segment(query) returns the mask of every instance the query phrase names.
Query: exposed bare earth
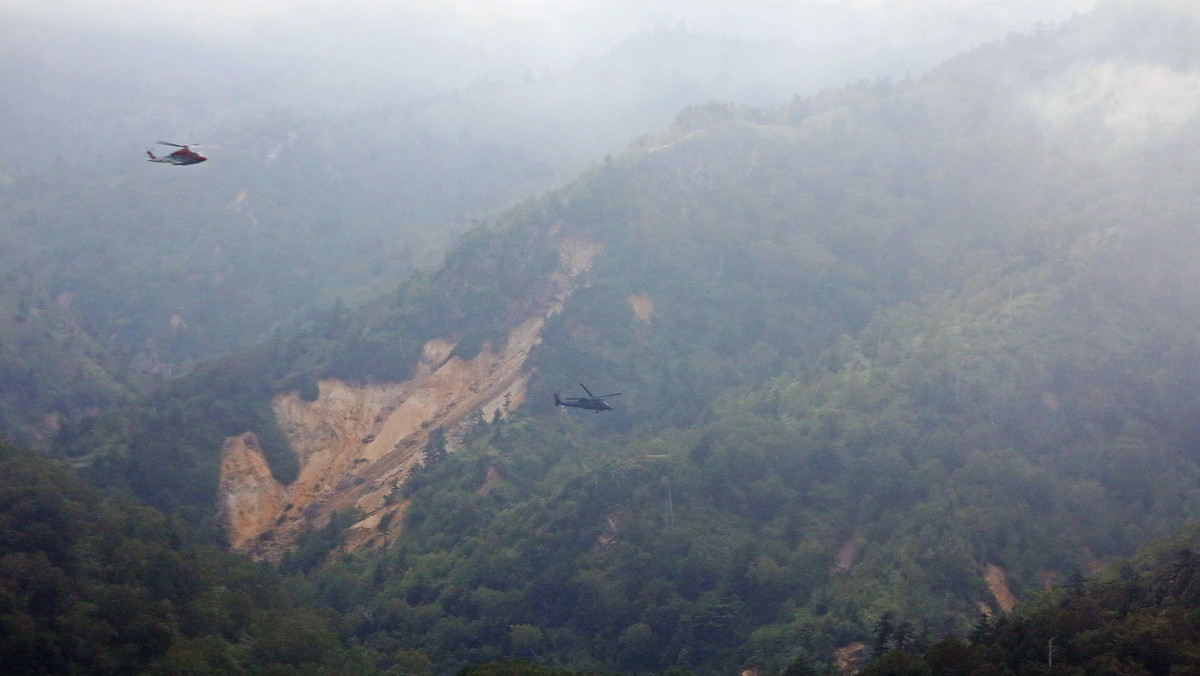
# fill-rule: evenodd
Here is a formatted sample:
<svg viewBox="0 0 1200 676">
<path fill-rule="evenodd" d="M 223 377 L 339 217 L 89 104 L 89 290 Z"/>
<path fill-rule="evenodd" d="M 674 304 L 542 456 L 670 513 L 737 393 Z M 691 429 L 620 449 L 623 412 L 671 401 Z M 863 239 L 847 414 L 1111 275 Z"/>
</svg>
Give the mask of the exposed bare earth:
<svg viewBox="0 0 1200 676">
<path fill-rule="evenodd" d="M 628 297 L 628 301 L 637 319 L 644 322 L 649 322 L 653 313 L 654 307 L 653 301 L 649 295 L 645 294 L 636 294 Z"/>
<path fill-rule="evenodd" d="M 284 490 L 271 476 L 255 436 L 251 432 L 240 436 L 228 438 L 224 445 L 220 493 L 221 497 L 220 510 L 228 522 L 239 524 L 266 524 L 271 522 L 281 510 L 285 502 Z M 231 543 L 236 550 L 244 546 L 244 534 L 231 532 Z"/>
<path fill-rule="evenodd" d="M 307 403 L 295 393 L 278 394 L 273 401 L 274 414 L 300 460 L 299 477 L 288 487 L 278 483 L 271 475 L 253 432 L 228 438 L 223 445 L 218 507 L 233 550 L 277 562 L 305 531 L 324 525 L 336 511 L 356 506 L 365 517 L 348 530 L 345 547 L 378 546 L 394 540 L 403 520 L 397 517 L 407 504 L 393 490 L 420 461 L 431 430 L 444 428 L 452 450 L 457 427 L 479 414 L 488 420 L 498 411 L 502 416 L 524 403 L 530 374 L 526 365 L 530 349 L 539 342 L 545 319 L 560 310 L 576 276 L 589 269 L 600 248 L 592 243 L 575 240 L 560 243 L 560 268 L 547 279 L 547 300 L 539 311 L 513 327 L 503 346 L 487 346 L 471 361 L 449 356 L 456 344 L 439 338 L 425 344 L 413 378 L 401 383 L 354 385 L 336 380 L 320 381 L 318 400 Z M 1009 612 L 1016 603 L 1003 570 L 994 564 L 983 565 L 983 576 L 1001 612 Z M 829 571 L 833 574 L 850 571 L 864 541 L 854 535 L 839 548 Z M 865 645 L 856 642 L 839 649 L 837 659 L 841 673 L 855 673 L 862 667 Z M 649 322 L 654 306 L 649 296 L 635 294 L 628 299 L 636 318 Z M 486 493 L 501 479 L 492 469 L 479 490 Z M 619 523 L 610 517 L 607 530 L 598 543 L 602 550 Z"/>
<path fill-rule="evenodd" d="M 304 531 L 325 525 L 334 512 L 356 506 L 366 517 L 350 528 L 345 542 L 349 550 L 364 544 L 382 544 L 394 537 L 402 519 L 394 518 L 406 505 L 392 492 L 414 466 L 419 465 L 430 431 L 443 427 L 452 449 L 457 427 L 480 414 L 489 420 L 498 410 L 502 416 L 523 403 L 530 374 L 525 365 L 531 348 L 537 344 L 546 318 L 560 310 L 575 276 L 588 269 L 600 248 L 585 241 L 565 241 L 560 244 L 560 269 L 546 280 L 548 301 L 534 314 L 512 328 L 503 346 L 487 346 L 471 361 L 449 356 L 455 344 L 447 340 L 430 340 L 424 347 L 414 377 L 404 382 L 355 386 L 338 380 L 320 381 L 318 400 L 307 403 L 295 393 L 277 395 L 273 402 L 274 413 L 300 461 L 299 477 L 287 487 L 274 480 L 251 432 L 225 440 L 218 506 L 233 550 L 276 562 Z"/>
<path fill-rule="evenodd" d="M 851 570 L 861 548 L 865 542 L 863 538 L 859 535 L 855 534 L 840 546 L 835 554 L 834 560 L 830 568 L 830 574 L 835 574 L 844 573 Z"/>
<path fill-rule="evenodd" d="M 1002 612 L 1006 613 L 1010 612 L 1017 602 L 1009 587 L 1005 571 L 995 564 L 986 564 L 984 568 L 984 577 L 988 587 L 995 599 L 997 604 Z"/>
<path fill-rule="evenodd" d="M 854 642 L 838 648 L 835 652 L 835 664 L 840 674 L 857 674 L 866 663 L 866 644 L 861 642 Z"/>
</svg>

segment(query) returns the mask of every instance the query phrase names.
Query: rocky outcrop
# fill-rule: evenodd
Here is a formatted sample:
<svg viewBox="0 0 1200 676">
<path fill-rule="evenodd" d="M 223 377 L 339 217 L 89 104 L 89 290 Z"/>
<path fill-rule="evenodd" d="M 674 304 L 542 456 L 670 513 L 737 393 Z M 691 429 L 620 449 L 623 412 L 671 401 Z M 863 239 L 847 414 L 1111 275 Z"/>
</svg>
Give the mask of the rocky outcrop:
<svg viewBox="0 0 1200 676">
<path fill-rule="evenodd" d="M 401 383 L 354 385 L 336 380 L 320 381 L 318 399 L 308 403 L 296 393 L 277 394 L 273 402 L 274 413 L 300 461 L 299 478 L 285 487 L 274 480 L 251 433 L 228 439 L 223 450 L 219 508 L 232 548 L 257 558 L 277 561 L 304 531 L 324 525 L 334 513 L 355 506 L 366 516 L 350 528 L 345 539 L 348 548 L 389 542 L 398 534 L 404 502 L 398 499 L 396 487 L 421 460 L 430 432 L 441 427 L 452 444 L 459 427 L 474 419 L 504 415 L 524 403 L 530 373 L 527 367 L 528 352 L 539 342 L 545 319 L 560 310 L 575 276 L 589 268 L 599 248 L 587 242 L 570 241 L 560 244 L 560 269 L 547 280 L 549 301 L 536 313 L 511 329 L 503 346 L 486 346 L 470 361 L 451 355 L 455 343 L 440 338 L 425 344 L 413 378 Z"/>
</svg>

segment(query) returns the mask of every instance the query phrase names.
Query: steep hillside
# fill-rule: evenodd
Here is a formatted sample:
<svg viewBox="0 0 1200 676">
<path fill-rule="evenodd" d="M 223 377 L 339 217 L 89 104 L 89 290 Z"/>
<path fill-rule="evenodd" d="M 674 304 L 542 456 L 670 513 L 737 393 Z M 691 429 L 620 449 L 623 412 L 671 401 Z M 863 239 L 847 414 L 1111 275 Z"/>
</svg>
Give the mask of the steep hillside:
<svg viewBox="0 0 1200 676">
<path fill-rule="evenodd" d="M 232 673 L 248 671 L 376 674 L 367 652 L 349 647 L 328 615 L 301 606 L 276 573 L 204 543 L 181 521 L 129 500 L 115 498 L 82 483 L 47 459 L 0 444 L 0 640 L 0 658 L 7 674 L 89 673 Z"/>
<path fill-rule="evenodd" d="M 52 298 L 32 275 L 9 271 L 0 280 L 0 386 L 0 428 L 15 441 L 20 440 L 33 447 L 46 448 L 66 420 L 77 420 L 132 398 L 133 392 L 113 374 L 119 370 L 118 360 L 82 327 L 72 307 L 76 300 L 69 291 Z"/>
<path fill-rule="evenodd" d="M 1131 551 L 1143 539 L 1175 530 L 1200 513 L 1198 428 L 1200 237 L 1191 176 L 1200 175 L 1200 101 L 1187 96 L 1200 80 L 1200 25 L 1188 9 L 1148 2 L 1108 4 L 1063 26 L 979 48 L 914 81 L 857 84 L 765 111 L 716 104 L 683 110 L 672 128 L 604 161 L 562 188 L 520 205 L 462 239 L 440 267 L 359 310 L 338 308 L 238 361 L 238 375 L 190 379 L 125 423 L 137 433 L 128 445 L 78 432 L 64 451 L 111 448 L 94 467 L 160 503 L 208 516 L 223 504 L 235 547 L 275 559 L 288 570 L 307 571 L 363 642 L 386 655 L 421 653 L 442 674 L 510 654 L 588 671 L 777 671 L 801 658 L 820 662 L 859 654 L 880 622 L 900 618 L 923 640 L 969 628 L 981 611 L 997 616 L 1038 590 Z M 610 414 L 554 410 L 551 395 L 581 382 L 623 393 Z M 571 266 L 562 244 L 587 241 L 585 265 Z M 437 428 L 451 438 L 449 455 L 430 437 Z M 491 415 L 507 391 L 511 406 Z"/>
<path fill-rule="evenodd" d="M 254 27 L 243 13 L 211 9 L 205 20 L 170 21 L 177 14 L 164 4 L 127 26 L 125 13 L 105 1 L 69 7 L 24 2 L 0 8 L 0 89 L 12 93 L 0 114 L 0 247 L 4 252 L 0 305 L 39 312 L 54 304 L 90 349 L 39 352 L 37 346 L 65 340 L 64 332 L 49 327 L 34 341 L 0 340 L 0 369 L 37 382 L 20 397 L 0 397 L 0 432 L 21 443 L 42 448 L 59 420 L 77 420 L 114 402 L 112 389 L 141 391 L 188 371 L 196 364 L 257 345 L 279 327 L 294 327 L 341 297 L 352 306 L 379 295 L 429 263 L 474 221 L 568 179 L 642 134 L 662 130 L 681 106 L 713 100 L 773 104 L 857 77 L 896 77 L 926 68 L 947 53 L 1041 16 L 1065 16 L 1080 0 L 1053 0 L 1037 7 L 994 8 L 960 22 L 967 10 L 943 1 L 934 12 L 888 11 L 888 21 L 864 20 L 881 8 L 799 3 L 789 11 L 797 31 L 770 27 L 782 40 L 742 39 L 679 27 L 644 31 L 637 20 L 603 32 L 579 13 L 604 16 L 615 9 L 539 3 L 538 11 L 564 20 L 475 22 L 466 6 L 389 4 L 254 7 Z M 144 163 L 143 147 L 161 138 L 205 145 L 211 162 L 182 170 Z M 834 35 L 861 35 L 848 50 Z M 66 374 L 101 372 L 78 380 Z"/>
<path fill-rule="evenodd" d="M 967 637 L 948 637 L 932 645 L 912 641 L 897 624 L 882 626 L 876 636 L 875 651 L 882 656 L 862 676 L 902 673 L 919 674 L 1039 674 L 1050 670 L 1068 674 L 1119 673 L 1186 673 L 1200 666 L 1197 639 L 1200 634 L 1196 611 L 1200 601 L 1200 564 L 1194 551 L 1199 542 L 1195 525 L 1165 539 L 1156 541 L 1141 549 L 1134 558 L 1120 560 L 1089 580 L 1079 576 L 1017 608 L 1013 614 L 1000 618 L 981 618 Z"/>
<path fill-rule="evenodd" d="M 858 642 L 870 644 L 872 627 L 888 613 L 927 637 L 968 629 L 981 610 L 998 615 L 1038 590 L 1131 550 L 1145 537 L 1168 533 L 1200 513 L 1200 465 L 1195 458 L 1200 310 L 1194 252 L 1200 245 L 1189 178 L 1198 170 L 1197 107 L 1158 107 L 1150 82 L 1171 83 L 1161 92 L 1190 90 L 1197 77 L 1193 17 L 1144 5 L 1114 5 L 1061 28 L 981 48 L 916 81 L 833 91 L 773 112 L 711 106 L 687 110 L 671 131 L 626 152 L 522 213 L 601 238 L 604 245 L 582 288 L 544 328 L 528 389 L 547 394 L 579 380 L 626 392 L 612 415 L 554 413 L 543 396 L 406 483 L 406 529 L 359 609 L 372 616 L 356 627 L 369 641 L 419 648 L 448 671 L 499 654 L 529 654 L 578 669 L 779 669 L 800 655 L 821 661 Z M 320 574 L 334 588 L 380 560 L 351 557 Z"/>
<path fill-rule="evenodd" d="M 353 508 L 361 518 L 346 537 L 349 550 L 370 540 L 383 545 L 399 528 L 402 521 L 394 518 L 404 505 L 397 499 L 399 483 L 424 459 L 432 432 L 445 436 L 450 446 L 472 425 L 482 424 L 486 414 L 498 419 L 524 403 L 530 371 L 527 361 L 530 350 L 541 340 L 540 333 L 547 317 L 558 312 L 572 291 L 572 280 L 589 268 L 596 247 L 580 239 L 559 242 L 560 262 L 558 268 L 544 280 L 546 303 L 529 309 L 536 313 L 516 324 L 498 345 L 485 344 L 476 356 L 466 359 L 454 354 L 455 343 L 440 338 L 426 342 L 412 377 L 400 383 L 355 385 L 332 379 L 319 382 L 316 401 L 306 401 L 296 392 L 276 394 L 271 408 L 299 461 L 299 475 L 286 486 L 274 479 L 251 433 L 225 441 L 218 501 L 233 550 L 276 561 L 304 533 L 325 526 L 336 512 Z"/>
</svg>

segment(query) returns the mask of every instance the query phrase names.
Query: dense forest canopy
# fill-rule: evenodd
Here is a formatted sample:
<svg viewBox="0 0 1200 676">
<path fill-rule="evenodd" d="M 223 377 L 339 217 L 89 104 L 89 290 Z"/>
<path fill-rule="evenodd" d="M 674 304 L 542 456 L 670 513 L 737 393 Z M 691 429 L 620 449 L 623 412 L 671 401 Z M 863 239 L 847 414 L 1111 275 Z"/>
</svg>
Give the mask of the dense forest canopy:
<svg viewBox="0 0 1200 676">
<path fill-rule="evenodd" d="M 410 482 L 408 529 L 385 582 L 366 584 L 358 607 L 392 610 L 358 627 L 365 641 L 408 645 L 414 632 L 435 662 L 457 665 L 521 650 L 564 664 L 619 670 L 781 668 L 799 654 L 820 659 L 868 633 L 888 611 L 936 634 L 968 630 L 981 604 L 998 610 L 1000 593 L 983 573 L 995 565 L 1019 598 L 1194 519 L 1200 506 L 1195 438 L 1197 363 L 1195 216 L 1188 194 L 1196 156 L 1195 117 L 1163 119 L 1133 74 L 1152 72 L 1170 82 L 1193 82 L 1195 24 L 1181 17 L 1115 8 L 1045 32 L 974 51 L 915 82 L 851 87 L 770 112 L 701 106 L 681 115 L 674 129 L 615 159 L 534 208 L 530 222 L 559 222 L 608 246 L 577 295 L 545 329 L 530 390 L 552 392 L 567 372 L 614 383 L 630 395 L 610 418 L 560 417 L 539 401 Z M 1098 37 L 1130 25 L 1170 36 L 1116 47 Z M 638 320 L 626 302 L 636 292 L 655 299 L 651 321 Z M 352 561 L 322 573 L 331 585 L 362 565 Z M 515 614 L 531 631 L 501 639 Z M 477 494 L 486 477 L 499 475 L 505 488 Z"/>
<path fill-rule="evenodd" d="M 326 612 L 303 605 L 296 591 L 271 569 L 223 551 L 195 535 L 179 518 L 95 490 L 40 456 L 0 444 L 0 660 L 8 674 L 168 674 L 375 673 L 371 654 L 351 647 Z"/>
<path fill-rule="evenodd" d="M 1172 618 L 1190 627 L 1193 523 L 1200 514 L 1200 313 L 1197 214 L 1192 176 L 1200 175 L 1200 19 L 1186 6 L 1109 2 L 1064 24 L 979 47 L 917 78 L 856 83 L 767 108 L 708 103 L 683 108 L 669 129 L 604 158 L 574 180 L 466 230 L 438 266 L 416 272 L 397 288 L 354 307 L 340 302 L 140 398 L 104 370 L 111 355 L 72 327 L 71 300 L 10 306 L 13 345 L 53 326 L 95 365 L 75 371 L 97 389 L 95 413 L 63 422 L 52 449 L 109 490 L 125 490 L 207 534 L 213 525 L 222 439 L 253 430 L 277 481 L 294 481 L 299 463 L 269 404 L 281 392 L 319 399 L 318 380 L 360 385 L 407 380 L 429 340 L 451 341 L 455 355 L 469 360 L 535 313 L 559 267 L 561 241 L 587 242 L 596 258 L 574 278 L 528 356 L 527 402 L 505 416 L 480 410 L 447 452 L 444 430 L 392 497 L 404 503 L 402 536 L 382 550 L 350 549 L 342 529 L 363 516 L 351 509 L 313 527 L 279 565 L 311 601 L 342 618 L 336 644 L 386 670 L 446 673 L 514 657 L 564 671 L 804 673 L 863 647 L 878 673 L 998 669 L 1034 674 L 1049 631 L 1061 632 L 1063 664 L 1081 671 L 1118 663 L 1155 673 L 1196 662 L 1183 630 L 1149 654 L 1123 648 Z M 556 410 L 551 394 L 580 382 L 623 394 L 608 414 Z M 1182 529 L 1156 552 L 1085 584 L 1081 575 Z M 6 282 L 36 288 L 29 273 Z"/>
<path fill-rule="evenodd" d="M 281 673 L 432 674 L 435 666 L 423 652 L 375 641 L 359 645 L 349 629 L 365 622 L 390 624 L 401 614 L 420 616 L 394 600 L 365 610 L 354 623 L 338 619 L 348 579 L 322 576 L 323 599 L 295 576 L 289 578 L 203 543 L 182 521 L 84 485 L 41 456 L 0 445 L 0 625 L 0 654 L 9 673 L 277 674 Z M 1149 544 L 1130 559 L 1120 559 L 1094 578 L 1074 575 L 1002 617 L 979 617 L 968 632 L 933 637 L 928 626 L 892 612 L 883 613 L 871 628 L 867 674 L 1041 674 L 1051 662 L 1058 673 L 1182 673 L 1198 665 L 1195 652 L 1198 564 L 1194 550 L 1200 542 L 1194 525 L 1166 539 Z M 580 670 L 538 666 L 547 636 L 533 624 L 512 625 L 502 638 L 509 658 L 476 663 L 462 673 L 516 676 L 568 676 Z M 780 656 L 788 674 L 838 673 L 834 662 L 787 653 Z M 653 630 L 645 624 L 632 626 L 617 639 L 623 650 L 650 651 Z M 489 612 L 505 612 L 505 595 L 483 587 L 472 595 Z M 386 576 L 386 568 L 375 568 L 374 578 Z M 759 568 L 758 575 L 772 575 L 772 568 Z"/>
<path fill-rule="evenodd" d="M 56 429 L 192 369 L 195 363 L 249 347 L 341 299 L 351 307 L 382 294 L 420 268 L 430 268 L 455 237 L 520 199 L 560 183 L 643 134 L 663 129 L 679 109 L 695 101 L 734 100 L 770 105 L 865 74 L 882 77 L 923 69 L 959 49 L 1035 19 L 1067 16 L 1080 0 L 1058 0 L 1037 8 L 1014 6 L 956 25 L 957 7 L 922 18 L 897 7 L 892 26 L 860 21 L 865 8 L 802 4 L 740 38 L 729 23 L 707 19 L 688 26 L 665 19 L 671 7 L 615 7 L 607 19 L 545 5 L 552 22 L 530 22 L 517 7 L 497 6 L 480 22 L 469 7 L 349 4 L 337 7 L 236 3 L 222 12 L 183 16 L 171 6 L 149 5 L 132 26 L 129 12 L 105 3 L 19 3 L 0 9 L 4 52 L 0 81 L 10 96 L 0 113 L 0 332 L 0 371 L 8 385 L 0 394 L 0 431 L 22 444 L 45 448 Z M 142 162 L 142 148 L 159 139 L 208 145 L 211 162 L 181 172 Z M 847 50 L 828 36 L 850 31 L 879 36 L 859 43 L 878 47 Z"/>
<path fill-rule="evenodd" d="M 913 633 L 911 624 L 894 617 L 883 618 L 874 628 L 873 652 L 880 659 L 860 673 L 864 676 L 891 674 L 931 675 L 948 674 L 1007 676 L 1021 674 L 1119 674 L 1190 673 L 1200 667 L 1197 639 L 1200 633 L 1195 614 L 1200 598 L 1200 563 L 1196 555 L 1197 529 L 1194 524 L 1169 538 L 1150 544 L 1131 559 L 1120 559 L 1101 574 L 1089 580 L 1077 575 L 1016 609 L 1012 614 L 998 618 L 981 617 L 966 636 L 949 636 L 931 645 Z"/>
</svg>

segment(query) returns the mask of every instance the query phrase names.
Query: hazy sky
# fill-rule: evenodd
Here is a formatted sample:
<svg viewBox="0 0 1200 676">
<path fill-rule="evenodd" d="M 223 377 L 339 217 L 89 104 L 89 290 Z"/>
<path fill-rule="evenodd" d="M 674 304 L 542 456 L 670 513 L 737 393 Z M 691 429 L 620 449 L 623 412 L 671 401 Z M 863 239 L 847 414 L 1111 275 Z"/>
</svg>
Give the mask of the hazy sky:
<svg viewBox="0 0 1200 676">
<path fill-rule="evenodd" d="M 119 121 L 167 128 L 185 136 L 205 136 L 219 106 L 281 106 L 312 113 L 326 106 L 348 111 L 365 104 L 391 106 L 461 90 L 484 78 L 515 84 L 570 70 L 584 58 L 601 58 L 634 36 L 665 28 L 703 35 L 786 44 L 772 52 L 790 60 L 781 68 L 756 63 L 668 62 L 686 52 L 664 55 L 663 67 L 684 73 L 674 81 L 703 81 L 715 69 L 772 68 L 773 81 L 753 98 L 737 92 L 696 90 L 695 101 L 729 100 L 763 107 L 861 79 L 896 79 L 919 74 L 954 55 L 1015 32 L 1028 32 L 1037 24 L 1054 24 L 1094 8 L 1095 0 L 588 0 L 0 0 L 0 50 L 24 55 L 0 62 L 0 90 L 26 91 L 8 101 L 29 101 L 0 112 L 0 159 L 28 157 L 34 147 L 55 155 L 59 137 L 132 135 Z M 669 118 L 648 123 L 647 133 L 667 124 Z M 171 86 L 174 96 L 157 96 Z"/>
<path fill-rule="evenodd" d="M 204 0 L 190 3 L 163 0 L 0 0 L 0 8 L 67 22 L 94 23 L 144 33 L 172 29 L 211 42 L 287 44 L 300 48 L 316 39 L 315 47 L 352 43 L 361 36 L 372 42 L 392 36 L 401 50 L 405 41 L 423 45 L 439 41 L 450 52 L 474 49 L 484 60 L 496 59 L 533 68 L 563 69 L 581 55 L 600 55 L 620 41 L 656 26 L 686 26 L 690 31 L 755 39 L 800 39 L 834 41 L 852 36 L 902 44 L 920 40 L 931 28 L 960 31 L 966 41 L 992 39 L 1028 28 L 1037 22 L 1057 22 L 1095 6 L 1095 0 Z M 329 37 L 336 34 L 348 43 L 340 43 Z"/>
</svg>

